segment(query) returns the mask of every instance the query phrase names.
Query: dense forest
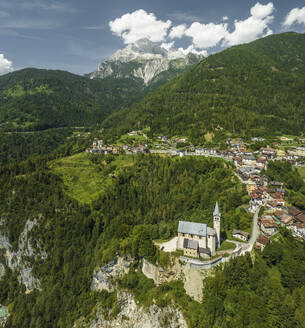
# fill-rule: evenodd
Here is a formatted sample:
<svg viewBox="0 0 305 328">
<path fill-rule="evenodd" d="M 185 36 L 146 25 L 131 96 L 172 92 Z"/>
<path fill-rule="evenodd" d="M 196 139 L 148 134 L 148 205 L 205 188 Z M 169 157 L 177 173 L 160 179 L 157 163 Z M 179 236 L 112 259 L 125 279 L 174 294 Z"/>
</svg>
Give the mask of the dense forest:
<svg viewBox="0 0 305 328">
<path fill-rule="evenodd" d="M 139 95 L 141 89 L 138 85 L 139 82 L 126 79 L 117 80 L 113 79 L 93 80 L 63 71 L 28 68 L 0 76 L 0 99 L 1 103 L 0 116 L 0 126 L 7 131 L 21 130 L 41 130 L 49 128 L 68 126 L 84 126 L 93 125 L 102 121 L 112 112 L 117 109 L 132 103 Z"/>
<path fill-rule="evenodd" d="M 224 132 L 236 134 L 243 136 L 256 135 L 272 136 L 285 133 L 294 134 L 304 134 L 304 124 L 305 46 L 305 34 L 285 33 L 269 36 L 251 43 L 233 47 L 222 52 L 209 56 L 189 71 L 178 78 L 145 96 L 141 101 L 127 110 L 114 113 L 104 121 L 103 126 L 109 129 L 111 133 L 121 134 L 129 130 L 147 127 L 151 127 L 151 133 L 160 133 L 168 135 L 183 135 L 191 137 L 193 142 L 202 138 L 205 133 L 215 131 L 216 127 L 222 128 Z"/>
<path fill-rule="evenodd" d="M 6 327 L 72 327 L 73 321 L 82 315 L 88 315 L 98 300 L 103 302 L 103 297 L 110 297 L 90 291 L 90 284 L 94 267 L 112 260 L 116 254 L 128 255 L 135 258 L 144 256 L 154 262 L 158 261 L 159 254 L 151 240 L 170 237 L 176 234 L 178 220 L 185 219 L 211 223 L 212 213 L 216 199 L 220 202 L 223 215 L 223 234 L 228 229 L 250 227 L 251 219 L 242 207 L 249 201 L 244 187 L 233 174 L 232 168 L 219 159 L 180 159 L 174 160 L 151 156 L 134 157 L 134 165 L 124 168 L 118 173 L 108 191 L 90 205 L 82 204 L 66 195 L 62 180 L 49 169 L 47 159 L 39 156 L 20 163 L 13 163 L 1 167 L 0 177 L 1 185 L 0 196 L 1 230 L 8 238 L 12 250 L 18 251 L 21 234 L 28 220 L 36 220 L 37 224 L 30 234 L 36 249 L 42 248 L 48 254 L 47 258 L 36 257 L 23 259 L 27 264 L 30 260 L 34 275 L 40 280 L 41 291 L 36 290 L 29 294 L 24 294 L 24 286 L 17 281 L 18 273 L 6 268 L 6 274 L 0 281 L 0 304 L 10 304 L 11 315 Z M 102 175 L 108 176 L 112 160 L 105 161 L 103 157 L 92 156 L 90 159 L 98 172 Z M 2 252 L 0 261 L 5 264 Z"/>
</svg>

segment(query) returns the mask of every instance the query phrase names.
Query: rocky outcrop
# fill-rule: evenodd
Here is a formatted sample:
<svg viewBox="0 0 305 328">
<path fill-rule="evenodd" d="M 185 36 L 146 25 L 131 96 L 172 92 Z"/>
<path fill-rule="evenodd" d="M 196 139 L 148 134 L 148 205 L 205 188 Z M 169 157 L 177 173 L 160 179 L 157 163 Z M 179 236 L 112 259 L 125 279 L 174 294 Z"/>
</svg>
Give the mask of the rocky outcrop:
<svg viewBox="0 0 305 328">
<path fill-rule="evenodd" d="M 3 264 L 1 262 L 0 265 L 0 281 L 1 279 L 5 274 L 5 268 Z"/>
<path fill-rule="evenodd" d="M 90 74 L 90 79 L 99 78 L 103 78 L 110 77 L 118 79 L 123 78 L 139 79 L 143 80 L 143 84 L 147 86 L 157 77 L 163 72 L 172 70 L 181 72 L 187 68 L 199 63 L 204 57 L 201 55 L 194 53 L 186 53 L 180 50 L 166 49 L 147 39 L 141 39 L 129 45 L 123 49 L 118 51 L 106 61 L 99 64 L 97 70 Z M 177 75 L 174 73 L 173 77 Z"/>
<path fill-rule="evenodd" d="M 206 276 L 211 275 L 211 271 L 206 270 L 203 272 L 187 264 L 180 264 L 178 259 L 175 259 L 174 264 L 167 269 L 164 269 L 157 265 L 151 263 L 144 259 L 142 267 L 142 271 L 145 276 L 150 279 L 153 279 L 155 284 L 158 285 L 175 280 L 179 280 L 183 281 L 185 290 L 187 294 L 195 300 L 201 303 L 202 297 L 203 281 Z"/>
<path fill-rule="evenodd" d="M 125 274 L 129 273 L 129 268 L 132 260 L 125 259 L 118 257 L 106 265 L 101 267 L 94 272 L 93 277 L 91 284 L 91 290 L 98 291 L 106 290 L 109 292 L 114 292 L 116 285 L 116 281 Z"/>
<path fill-rule="evenodd" d="M 3 307 L 0 303 L 0 327 L 4 327 L 7 320 L 9 316 L 8 308 L 4 306 Z"/>
<path fill-rule="evenodd" d="M 18 271 L 18 278 L 19 282 L 24 284 L 26 288 L 26 293 L 29 293 L 35 289 L 40 289 L 40 283 L 38 279 L 33 276 L 32 271 L 31 265 L 28 259 L 41 257 L 39 258 L 45 259 L 47 256 L 46 252 L 45 252 L 37 245 L 35 251 L 32 244 L 32 239 L 30 235 L 31 230 L 37 225 L 37 220 L 28 220 L 23 231 L 20 235 L 18 242 L 18 250 L 14 252 L 11 244 L 10 244 L 8 239 L 7 234 L 4 223 L 4 219 L 2 219 L 0 226 L 0 247 L 4 252 L 4 258 L 7 266 L 13 271 Z"/>
<path fill-rule="evenodd" d="M 88 327 L 93 328 L 111 328 L 115 327 L 126 328 L 181 328 L 187 327 L 186 322 L 180 310 L 178 310 L 173 303 L 161 309 L 155 304 L 154 304 L 147 308 L 137 305 L 134 298 L 130 293 L 122 292 L 118 292 L 117 296 L 119 307 L 119 312 L 114 318 L 105 319 L 105 315 L 103 312 L 102 308 L 97 308 L 96 313 L 96 318 L 92 321 Z"/>
</svg>

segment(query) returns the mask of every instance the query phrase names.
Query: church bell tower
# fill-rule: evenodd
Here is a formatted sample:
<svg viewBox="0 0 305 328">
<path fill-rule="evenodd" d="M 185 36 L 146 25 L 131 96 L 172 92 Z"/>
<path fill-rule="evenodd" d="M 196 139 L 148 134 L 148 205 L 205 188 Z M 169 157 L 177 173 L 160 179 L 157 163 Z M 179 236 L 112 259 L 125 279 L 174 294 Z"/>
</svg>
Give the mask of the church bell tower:
<svg viewBox="0 0 305 328">
<path fill-rule="evenodd" d="M 213 215 L 213 226 L 216 232 L 217 238 L 216 248 L 220 247 L 220 223 L 221 215 L 219 211 L 218 201 L 216 203 Z"/>
</svg>

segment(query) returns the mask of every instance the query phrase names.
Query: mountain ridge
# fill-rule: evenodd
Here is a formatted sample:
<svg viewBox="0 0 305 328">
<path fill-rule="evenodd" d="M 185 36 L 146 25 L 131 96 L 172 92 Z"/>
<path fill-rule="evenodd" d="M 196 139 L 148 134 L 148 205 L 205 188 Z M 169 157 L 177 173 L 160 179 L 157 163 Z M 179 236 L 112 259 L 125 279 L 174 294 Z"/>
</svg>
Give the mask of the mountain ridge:
<svg viewBox="0 0 305 328">
<path fill-rule="evenodd" d="M 204 135 L 209 132 L 217 132 L 215 127 L 220 126 L 221 131 L 241 135 L 262 135 L 288 133 L 300 134 L 304 132 L 305 112 L 305 94 L 304 90 L 305 80 L 305 35 L 296 33 L 284 33 L 263 38 L 250 43 L 232 47 L 204 59 L 197 65 L 181 76 L 149 94 L 127 111 L 120 111 L 108 117 L 102 125 L 106 128 L 115 128 L 117 134 L 136 128 L 151 127 L 151 133 L 163 133 L 169 135 L 185 135 L 197 140 L 204 140 Z"/>
<path fill-rule="evenodd" d="M 185 53 L 180 50 L 168 49 L 168 50 L 145 38 L 139 40 L 132 44 L 130 44 L 123 49 L 120 49 L 107 60 L 99 64 L 97 70 L 90 74 L 90 78 L 93 79 L 111 77 L 118 79 L 121 78 L 128 78 L 133 79 L 138 78 L 142 80 L 145 87 L 153 83 L 153 80 L 161 73 L 170 70 L 173 77 L 189 68 L 204 58 L 203 56 L 193 53 Z M 167 80 L 171 79 L 170 76 Z"/>
<path fill-rule="evenodd" d="M 0 77 L 0 100 L 2 104 L 0 111 L 0 126 L 10 129 L 28 130 L 43 129 L 56 127 L 82 125 L 86 126 L 95 124 L 101 121 L 114 110 L 123 106 L 133 99 L 134 95 L 139 89 L 138 82 L 124 79 L 118 81 L 111 79 L 97 80 L 93 80 L 61 70 L 48 70 L 32 68 L 28 68 L 9 73 Z"/>
</svg>

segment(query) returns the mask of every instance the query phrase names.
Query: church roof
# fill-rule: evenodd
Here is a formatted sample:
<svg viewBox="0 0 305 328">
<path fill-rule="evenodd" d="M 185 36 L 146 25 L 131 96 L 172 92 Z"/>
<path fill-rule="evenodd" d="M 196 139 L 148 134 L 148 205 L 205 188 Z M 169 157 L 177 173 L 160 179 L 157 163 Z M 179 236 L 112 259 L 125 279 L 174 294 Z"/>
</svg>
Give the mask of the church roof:
<svg viewBox="0 0 305 328">
<path fill-rule="evenodd" d="M 220 216 L 220 214 L 219 210 L 218 201 L 216 201 L 216 203 L 213 215 L 216 216 Z"/>
<path fill-rule="evenodd" d="M 178 233 L 185 233 L 194 235 L 205 236 L 207 235 L 207 228 L 206 224 L 202 223 L 197 223 L 185 221 L 179 221 L 178 229 Z"/>
</svg>

